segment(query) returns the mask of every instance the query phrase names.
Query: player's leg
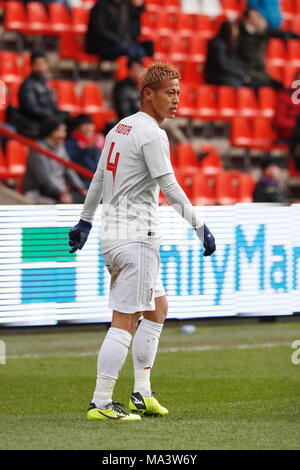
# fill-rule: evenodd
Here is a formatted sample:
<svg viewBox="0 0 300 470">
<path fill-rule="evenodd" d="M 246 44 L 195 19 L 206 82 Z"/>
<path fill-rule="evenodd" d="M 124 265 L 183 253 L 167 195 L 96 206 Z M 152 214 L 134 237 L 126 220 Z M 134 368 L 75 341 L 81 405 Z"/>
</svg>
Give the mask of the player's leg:
<svg viewBox="0 0 300 470">
<path fill-rule="evenodd" d="M 152 396 L 150 376 L 157 352 L 158 345 L 163 326 L 168 312 L 168 304 L 166 296 L 158 294 L 164 294 L 164 290 L 159 279 L 155 290 L 159 296 L 155 298 L 155 311 L 143 311 L 143 318 L 135 334 L 132 347 L 135 380 L 133 393 L 130 400 L 129 406 L 132 411 L 139 411 L 145 414 L 155 414 L 163 416 L 168 414 L 168 410 L 160 405 L 156 399 Z"/>
<path fill-rule="evenodd" d="M 117 379 L 126 359 L 133 334 L 136 328 L 138 319 L 141 315 L 139 306 L 135 299 L 135 294 L 137 283 L 137 271 L 136 266 L 139 261 L 136 251 L 136 247 L 131 247 L 128 245 L 113 250 L 104 256 L 105 263 L 111 275 L 111 279 L 109 300 L 109 304 L 113 311 L 113 315 L 111 327 L 108 331 L 100 349 L 97 364 L 97 376 L 96 387 L 91 406 L 93 410 L 89 410 L 88 415 L 89 419 L 102 419 L 102 415 L 108 414 L 105 410 L 112 410 L 114 403 L 112 399 L 114 387 Z M 100 416 L 97 410 L 101 411 Z"/>
<path fill-rule="evenodd" d="M 97 375 L 96 386 L 92 401 L 88 415 L 88 419 L 101 419 L 107 416 L 112 417 L 116 416 L 113 399 L 112 399 L 114 387 L 126 359 L 131 341 L 132 335 L 135 331 L 138 319 L 142 313 L 131 314 L 127 314 L 116 311 L 113 312 L 112 324 L 106 335 L 99 352 L 97 364 Z M 101 412 L 99 416 L 99 409 Z"/>
</svg>

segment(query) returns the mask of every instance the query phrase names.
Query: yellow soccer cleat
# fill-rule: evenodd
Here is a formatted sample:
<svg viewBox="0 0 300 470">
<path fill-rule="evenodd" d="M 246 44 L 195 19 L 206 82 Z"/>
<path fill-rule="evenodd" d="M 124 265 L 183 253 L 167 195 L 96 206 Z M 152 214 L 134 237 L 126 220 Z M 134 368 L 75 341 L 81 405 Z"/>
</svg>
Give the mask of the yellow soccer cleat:
<svg viewBox="0 0 300 470">
<path fill-rule="evenodd" d="M 146 416 L 166 416 L 169 412 L 165 407 L 161 406 L 157 399 L 152 396 L 151 398 L 144 397 L 138 392 L 134 393 L 133 392 L 129 401 L 129 408 L 131 412 L 135 413 L 139 413 Z"/>
<path fill-rule="evenodd" d="M 124 406 L 123 404 L 116 402 L 112 402 L 110 407 L 106 409 L 98 409 L 94 403 L 91 403 L 88 410 L 87 415 L 87 420 L 108 420 L 129 421 L 140 421 L 141 417 L 135 414 L 131 414 L 120 408 Z"/>
</svg>

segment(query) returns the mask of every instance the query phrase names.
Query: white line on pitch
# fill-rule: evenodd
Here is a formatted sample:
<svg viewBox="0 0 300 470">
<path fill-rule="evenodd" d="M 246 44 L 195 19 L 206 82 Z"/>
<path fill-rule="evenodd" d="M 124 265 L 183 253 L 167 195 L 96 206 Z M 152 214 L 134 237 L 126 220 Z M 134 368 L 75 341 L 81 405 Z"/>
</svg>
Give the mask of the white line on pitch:
<svg viewBox="0 0 300 470">
<path fill-rule="evenodd" d="M 272 343 L 250 344 L 243 344 L 232 346 L 228 346 L 216 345 L 180 347 L 160 348 L 158 352 L 161 353 L 192 352 L 200 352 L 218 350 L 225 350 L 236 349 L 240 350 L 255 349 L 261 348 L 263 349 L 284 346 L 290 346 L 291 343 L 283 342 L 276 343 Z M 84 357 L 93 355 L 98 354 L 98 351 L 91 351 L 89 352 L 78 352 L 64 353 L 36 354 L 32 354 L 6 355 L 7 359 L 30 358 L 60 357 Z"/>
</svg>

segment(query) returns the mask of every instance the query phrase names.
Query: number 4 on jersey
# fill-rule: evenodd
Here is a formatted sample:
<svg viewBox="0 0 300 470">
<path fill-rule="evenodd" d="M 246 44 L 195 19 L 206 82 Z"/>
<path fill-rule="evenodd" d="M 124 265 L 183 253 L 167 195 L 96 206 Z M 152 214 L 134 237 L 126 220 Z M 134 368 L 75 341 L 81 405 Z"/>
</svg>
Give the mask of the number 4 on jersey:
<svg viewBox="0 0 300 470">
<path fill-rule="evenodd" d="M 112 172 L 113 176 L 113 182 L 114 184 L 117 168 L 119 160 L 120 154 L 119 152 L 116 152 L 114 160 L 111 160 L 111 159 L 115 144 L 115 142 L 112 142 L 110 148 L 108 155 L 106 167 L 107 170 Z"/>
</svg>

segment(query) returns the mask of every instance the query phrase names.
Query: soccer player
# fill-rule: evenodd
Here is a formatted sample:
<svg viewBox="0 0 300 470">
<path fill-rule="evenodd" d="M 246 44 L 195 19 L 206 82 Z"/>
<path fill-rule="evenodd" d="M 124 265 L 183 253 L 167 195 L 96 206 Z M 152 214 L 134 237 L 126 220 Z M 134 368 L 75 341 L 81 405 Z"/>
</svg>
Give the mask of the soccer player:
<svg viewBox="0 0 300 470">
<path fill-rule="evenodd" d="M 204 256 L 209 256 L 216 250 L 214 237 L 196 212 L 175 178 L 170 161 L 169 145 L 166 133 L 159 126 L 165 118 L 174 118 L 178 107 L 180 91 L 180 75 L 177 69 L 165 63 L 154 63 L 145 72 L 141 82 L 142 103 L 140 111 L 121 120 L 109 133 L 96 171 L 88 192 L 79 222 L 69 232 L 71 252 L 83 248 L 92 226 L 93 216 L 101 200 L 102 203 L 101 246 L 103 258 L 111 276 L 109 306 L 113 310 L 112 323 L 101 346 L 98 358 L 96 388 L 87 415 L 87 419 L 115 419 L 127 421 L 139 420 L 141 415 L 165 416 L 168 411 L 151 393 L 150 375 L 157 351 L 160 336 L 167 313 L 168 305 L 164 288 L 158 275 L 160 262 L 159 251 L 160 244 L 158 198 L 160 188 L 168 201 L 193 227 L 204 246 Z M 134 389 L 129 401 L 130 414 L 124 410 L 122 404 L 113 401 L 112 397 L 115 384 L 126 358 L 133 335 L 132 349 L 134 372 Z"/>
</svg>

